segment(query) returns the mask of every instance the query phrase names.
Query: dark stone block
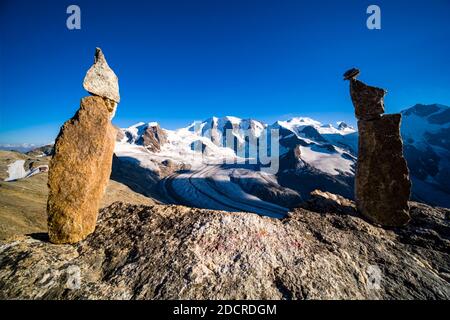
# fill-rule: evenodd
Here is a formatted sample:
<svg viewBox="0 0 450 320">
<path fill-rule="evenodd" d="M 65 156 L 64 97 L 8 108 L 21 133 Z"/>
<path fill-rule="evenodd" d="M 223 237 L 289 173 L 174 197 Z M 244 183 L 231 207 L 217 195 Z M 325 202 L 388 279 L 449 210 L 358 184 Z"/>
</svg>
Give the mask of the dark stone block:
<svg viewBox="0 0 450 320">
<path fill-rule="evenodd" d="M 384 103 L 383 99 L 386 93 L 385 89 L 369 86 L 358 80 L 352 79 L 350 83 L 350 91 L 353 104 L 355 107 L 355 115 L 358 120 L 369 120 L 379 118 L 384 112 Z"/>
<path fill-rule="evenodd" d="M 406 224 L 410 220 L 408 202 L 410 195 L 411 184 L 407 165 L 403 155 L 403 147 L 399 129 L 401 117 L 400 113 L 390 115 L 384 115 L 378 119 L 367 121 L 361 120 L 357 122 L 360 136 L 359 143 L 359 156 L 357 166 L 355 185 L 355 194 L 358 208 L 365 217 L 374 222 L 384 226 L 400 226 Z"/>
</svg>

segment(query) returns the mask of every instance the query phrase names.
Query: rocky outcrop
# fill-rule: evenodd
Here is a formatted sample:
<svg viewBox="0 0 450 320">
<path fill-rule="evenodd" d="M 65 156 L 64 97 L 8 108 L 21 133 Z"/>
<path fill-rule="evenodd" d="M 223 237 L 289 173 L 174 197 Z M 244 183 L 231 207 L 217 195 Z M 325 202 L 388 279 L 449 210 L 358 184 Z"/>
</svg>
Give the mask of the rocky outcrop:
<svg viewBox="0 0 450 320">
<path fill-rule="evenodd" d="M 302 207 L 306 209 L 321 213 L 333 212 L 339 214 L 346 214 L 350 215 L 357 216 L 358 214 L 356 206 L 354 202 L 341 196 L 332 193 L 319 190 L 315 190 L 310 194 L 310 198 L 302 204 Z"/>
<path fill-rule="evenodd" d="M 100 204 L 111 173 L 112 159 L 116 135 L 116 131 L 110 121 L 115 110 L 116 102 L 111 98 L 118 100 L 118 92 L 112 90 L 119 88 L 113 83 L 111 72 L 100 49 L 96 50 L 95 65 L 89 70 L 84 83 L 85 87 L 94 88 L 91 92 L 98 95 L 82 98 L 80 107 L 75 116 L 64 124 L 55 142 L 53 159 L 51 159 L 48 180 L 49 193 L 47 205 L 48 219 L 48 229 L 50 241 L 54 243 L 75 243 L 81 240 L 94 231 Z M 112 95 L 116 92 L 117 96 Z"/>
<path fill-rule="evenodd" d="M 402 226 L 409 221 L 408 207 L 411 185 L 407 166 L 403 154 L 403 147 L 399 130 L 401 118 L 400 113 L 390 115 L 383 115 L 380 119 L 371 121 L 358 121 L 359 139 L 359 148 L 357 169 L 355 183 L 356 199 L 361 212 L 373 221 L 385 226 Z"/>
<path fill-rule="evenodd" d="M 165 205 L 139 206 L 116 203 L 101 211 L 97 228 L 88 238 L 76 245 L 52 245 L 40 234 L 0 243 L 0 299 L 6 299 L 226 299 L 450 299 L 450 239 L 449 210 L 434 208 L 411 202 L 412 223 L 400 230 L 386 230 L 370 224 L 356 215 L 334 210 L 343 206 L 351 209 L 354 203 L 326 193 L 315 199 L 318 214 L 312 201 L 308 210 L 295 208 L 286 219 L 278 220 L 247 213 L 234 213 Z M 325 199 L 326 204 L 319 204 L 319 198 Z"/>
<path fill-rule="evenodd" d="M 411 185 L 408 168 L 403 153 L 403 145 L 400 133 L 401 114 L 384 115 L 384 100 L 385 90 L 367 85 L 360 81 L 355 79 L 356 75 L 350 79 L 350 91 L 355 110 L 355 114 L 358 120 L 359 139 L 357 168 L 355 178 L 355 197 L 358 208 L 364 216 L 374 223 L 389 227 L 396 227 L 405 225 L 410 220 L 408 202 L 410 195 Z"/>
<path fill-rule="evenodd" d="M 384 112 L 384 97 L 386 93 L 386 90 L 377 87 L 369 86 L 358 80 L 353 77 L 350 81 L 350 91 L 351 97 L 355 110 L 355 115 L 358 120 L 368 120 L 379 119 Z"/>
<path fill-rule="evenodd" d="M 301 157 L 301 149 L 300 145 L 298 145 L 290 149 L 284 154 L 280 157 L 280 167 L 284 170 L 293 170 L 300 169 L 306 166 L 306 165 L 304 161 Z"/>
<path fill-rule="evenodd" d="M 48 225 L 50 240 L 54 243 L 74 243 L 81 240 L 94 231 L 96 223 L 99 206 L 111 172 L 112 156 L 114 148 L 115 132 L 109 119 L 110 113 L 102 97 L 87 97 L 82 99 L 80 108 L 74 117 L 64 124 L 55 144 L 55 153 L 50 163 L 48 183 L 49 191 L 47 210 L 48 214 Z"/>
<path fill-rule="evenodd" d="M 166 133 L 162 130 L 158 124 L 149 124 L 142 135 L 137 141 L 137 143 L 142 145 L 150 151 L 154 152 L 158 152 L 161 150 L 161 146 L 167 142 L 167 137 Z"/>
</svg>

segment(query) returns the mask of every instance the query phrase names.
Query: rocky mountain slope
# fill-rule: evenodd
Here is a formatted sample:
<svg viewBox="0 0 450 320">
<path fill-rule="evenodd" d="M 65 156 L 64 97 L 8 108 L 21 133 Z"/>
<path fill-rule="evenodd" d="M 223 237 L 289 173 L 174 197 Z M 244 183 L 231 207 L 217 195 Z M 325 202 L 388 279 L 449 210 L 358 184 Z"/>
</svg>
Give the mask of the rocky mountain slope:
<svg viewBox="0 0 450 320">
<path fill-rule="evenodd" d="M 404 150 L 408 163 L 412 179 L 413 187 L 413 197 L 421 201 L 446 207 L 450 207 L 450 108 L 442 105 L 435 104 L 433 105 L 417 105 L 402 112 L 403 118 L 401 130 L 404 142 Z"/>
<path fill-rule="evenodd" d="M 356 213 L 352 202 L 328 193 L 315 192 L 311 200 L 301 208 L 294 209 L 284 220 L 273 219 L 247 213 L 234 213 L 165 205 L 141 206 L 115 203 L 101 211 L 97 227 L 94 233 L 77 245 L 54 245 L 47 242 L 45 234 L 36 234 L 0 243 L 0 299 L 100 299 L 356 299 L 450 299 L 450 211 L 411 202 L 412 223 L 404 229 L 385 230 L 367 223 Z"/>
</svg>

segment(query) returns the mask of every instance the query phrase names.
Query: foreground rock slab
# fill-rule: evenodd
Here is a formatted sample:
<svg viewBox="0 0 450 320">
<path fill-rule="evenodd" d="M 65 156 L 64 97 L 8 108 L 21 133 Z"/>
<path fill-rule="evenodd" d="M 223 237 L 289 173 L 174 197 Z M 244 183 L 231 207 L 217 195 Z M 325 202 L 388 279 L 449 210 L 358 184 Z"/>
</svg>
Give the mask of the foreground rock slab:
<svg viewBox="0 0 450 320">
<path fill-rule="evenodd" d="M 107 101 L 100 97 L 91 96 L 82 99 L 80 108 L 73 118 L 66 122 L 62 128 L 55 142 L 55 154 L 51 160 L 48 181 L 49 192 L 47 205 L 48 219 L 48 230 L 51 243 L 75 243 L 81 240 L 94 231 L 101 200 L 107 185 L 111 171 L 112 161 L 116 132 L 110 121 L 110 113 Z"/>
<path fill-rule="evenodd" d="M 412 223 L 399 230 L 387 230 L 374 226 L 352 213 L 354 205 L 351 201 L 326 193 L 319 193 L 309 205 L 309 209 L 295 209 L 289 217 L 282 220 L 267 218 L 248 213 L 233 213 L 176 206 L 139 206 L 116 203 L 101 211 L 96 231 L 83 241 L 75 245 L 54 245 L 46 241 L 40 234 L 0 243 L 0 299 L 276 299 L 450 299 L 450 211 L 411 203 Z"/>
<path fill-rule="evenodd" d="M 343 77 L 350 80 L 350 93 L 358 122 L 359 137 L 358 142 L 358 156 L 355 180 L 355 197 L 358 209 L 368 219 L 377 224 L 388 227 L 398 227 L 406 225 L 410 221 L 408 201 L 410 197 L 411 187 L 408 168 L 403 153 L 403 144 L 400 133 L 401 114 L 384 115 L 384 98 L 386 91 L 380 88 L 369 86 L 356 79 L 360 71 L 352 68 Z"/>
</svg>

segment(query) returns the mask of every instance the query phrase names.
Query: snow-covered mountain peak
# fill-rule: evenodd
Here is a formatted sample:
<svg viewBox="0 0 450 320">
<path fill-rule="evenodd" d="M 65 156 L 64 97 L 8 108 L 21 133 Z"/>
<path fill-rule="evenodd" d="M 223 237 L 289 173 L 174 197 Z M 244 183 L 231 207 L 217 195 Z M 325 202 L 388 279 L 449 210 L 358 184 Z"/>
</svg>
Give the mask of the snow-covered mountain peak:
<svg viewBox="0 0 450 320">
<path fill-rule="evenodd" d="M 195 122 L 184 129 L 195 133 L 198 135 L 211 137 L 216 143 L 224 137 L 226 136 L 226 130 L 232 130 L 234 136 L 236 136 L 239 140 L 243 140 L 245 135 L 252 135 L 259 137 L 267 125 L 257 120 L 251 119 L 243 119 L 232 116 L 218 117 L 214 116 L 201 122 Z"/>
<path fill-rule="evenodd" d="M 295 117 L 285 121 L 278 121 L 274 124 L 282 127 L 292 131 L 295 132 L 300 129 L 306 126 L 320 127 L 322 124 L 319 122 L 310 118 L 306 117 Z"/>
<path fill-rule="evenodd" d="M 339 121 L 336 123 L 338 127 L 337 126 L 338 130 L 340 130 L 350 129 L 354 130 L 354 128 L 346 123 L 342 121 Z"/>
<path fill-rule="evenodd" d="M 413 197 L 415 193 L 430 203 L 443 206 L 450 206 L 449 194 L 450 190 L 449 180 L 450 176 L 450 107 L 437 104 L 426 105 L 422 104 L 418 104 L 403 111 L 402 112 L 401 133 L 403 138 L 404 150 L 413 183 Z"/>
<path fill-rule="evenodd" d="M 309 117 L 297 117 L 269 125 L 256 120 L 227 116 L 225 117 L 212 117 L 177 130 L 168 130 L 152 127 L 155 123 L 139 123 L 122 130 L 125 136 L 116 145 L 116 155 L 123 159 L 136 159 L 141 167 L 163 172 L 169 163 L 182 168 L 189 168 L 194 172 L 199 168 L 211 169 L 210 165 L 216 166 L 223 163 L 224 158 L 228 160 L 259 158 L 250 156 L 250 140 L 246 138 L 251 134 L 260 138 L 265 130 L 280 129 L 278 142 L 280 167 L 273 179 L 283 181 L 282 185 L 298 190 L 302 195 L 308 195 L 311 190 L 320 186 L 348 196 L 352 194 L 352 178 L 355 166 L 358 146 L 358 134 L 355 128 L 342 121 L 331 124 L 324 124 Z M 402 112 L 402 124 L 401 128 L 405 154 L 414 184 L 413 195 L 422 198 L 431 203 L 448 206 L 448 188 L 450 161 L 450 108 L 442 105 L 416 105 Z M 211 170 L 212 177 L 221 184 L 228 173 L 239 169 L 233 168 L 218 175 Z M 184 176 L 174 184 L 182 190 L 189 181 Z M 229 145 L 227 140 L 230 132 L 234 143 Z M 255 174 L 255 167 L 249 166 L 246 170 Z M 237 150 L 245 150 L 244 156 Z M 192 183 L 199 182 L 193 178 Z M 267 151 L 272 150 L 270 145 Z"/>
<path fill-rule="evenodd" d="M 428 118 L 441 113 L 444 112 L 450 108 L 446 106 L 439 104 L 431 104 L 427 105 L 423 104 L 417 104 L 401 112 L 404 116 L 408 116 L 415 115 L 422 118 Z"/>
<path fill-rule="evenodd" d="M 442 143 L 442 139 L 447 139 L 448 133 L 450 126 L 450 107 L 437 104 L 428 105 L 416 104 L 416 105 L 401 112 L 403 116 L 402 119 L 401 131 L 404 138 L 407 142 L 411 143 L 415 142 L 416 146 L 424 148 L 429 143 L 424 143 L 424 140 L 428 140 L 432 136 L 438 137 L 438 133 L 440 137 L 432 140 L 438 144 Z"/>
<path fill-rule="evenodd" d="M 143 135 L 148 128 L 155 127 L 159 127 L 159 124 L 156 122 L 139 122 L 127 128 L 122 128 L 121 131 L 123 132 L 124 136 L 124 140 L 129 142 L 130 143 L 136 143 Z"/>
<path fill-rule="evenodd" d="M 306 117 L 296 117 L 286 121 L 278 121 L 272 126 L 275 128 L 283 128 L 293 132 L 297 135 L 301 136 L 302 131 L 307 127 L 311 127 L 315 129 L 318 133 L 326 135 L 327 134 L 335 134 L 346 135 L 357 131 L 352 127 L 343 122 L 337 122 L 338 127 L 337 128 L 330 124 L 323 124 L 320 122 L 310 118 Z"/>
</svg>

